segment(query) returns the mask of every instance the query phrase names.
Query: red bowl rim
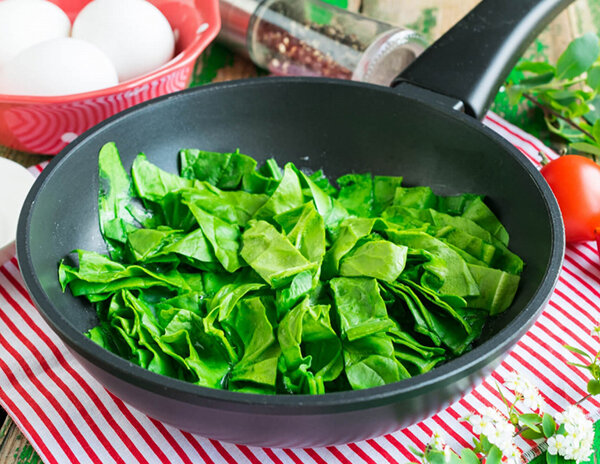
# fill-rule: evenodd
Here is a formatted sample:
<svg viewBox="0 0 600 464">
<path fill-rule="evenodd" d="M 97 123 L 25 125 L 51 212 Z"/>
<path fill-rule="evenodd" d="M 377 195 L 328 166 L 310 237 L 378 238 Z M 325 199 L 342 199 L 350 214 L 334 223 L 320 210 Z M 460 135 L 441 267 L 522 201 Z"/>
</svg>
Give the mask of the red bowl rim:
<svg viewBox="0 0 600 464">
<path fill-rule="evenodd" d="M 134 89 L 142 85 L 164 76 L 175 70 L 187 65 L 196 60 L 203 51 L 217 35 L 221 27 L 221 22 L 217 0 L 211 0 L 203 11 L 206 15 L 204 19 L 208 27 L 186 48 L 162 66 L 150 73 L 124 82 L 117 85 L 98 90 L 74 94 L 51 96 L 29 96 L 6 94 L 0 94 L 0 104 L 57 104 L 74 102 L 82 100 L 104 97 Z"/>
</svg>

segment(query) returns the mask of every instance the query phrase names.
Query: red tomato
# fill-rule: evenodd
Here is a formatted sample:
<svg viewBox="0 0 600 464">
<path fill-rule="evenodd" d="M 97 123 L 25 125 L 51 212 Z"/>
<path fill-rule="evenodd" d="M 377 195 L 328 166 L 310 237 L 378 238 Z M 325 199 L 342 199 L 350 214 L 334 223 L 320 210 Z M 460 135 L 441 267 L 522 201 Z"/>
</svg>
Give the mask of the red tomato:
<svg viewBox="0 0 600 464">
<path fill-rule="evenodd" d="M 593 240 L 600 231 L 600 166 L 588 158 L 577 155 L 566 155 L 552 161 L 542 168 L 541 172 L 550 186 L 559 204 L 565 225 L 566 241 L 571 242 Z"/>
</svg>

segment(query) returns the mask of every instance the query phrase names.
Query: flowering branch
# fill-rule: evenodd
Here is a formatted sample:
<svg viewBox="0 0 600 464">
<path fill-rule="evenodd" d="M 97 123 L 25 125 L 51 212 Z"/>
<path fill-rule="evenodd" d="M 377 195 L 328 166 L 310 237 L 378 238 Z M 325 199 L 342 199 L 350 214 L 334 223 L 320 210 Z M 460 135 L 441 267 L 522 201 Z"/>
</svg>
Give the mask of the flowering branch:
<svg viewBox="0 0 600 464">
<path fill-rule="evenodd" d="M 548 446 L 544 454 L 547 464 L 558 464 L 569 460 L 578 464 L 588 460 L 592 451 L 594 436 L 593 422 L 587 418 L 579 405 L 592 396 L 600 393 L 600 351 L 592 355 L 578 348 L 566 345 L 566 349 L 583 357 L 589 364 L 567 363 L 588 370 L 592 376 L 587 385 L 588 394 L 562 412 L 553 416 L 542 411 L 544 404 L 537 388 L 526 378 L 514 372 L 508 373 L 502 386 L 514 395 L 514 401 L 508 401 L 499 384 L 497 386 L 506 409 L 506 414 L 492 407 L 483 408 L 480 414 L 473 414 L 462 419 L 471 425 L 473 432 L 476 436 L 473 448 L 464 448 L 457 454 L 445 442 L 441 432 L 435 429 L 429 443 L 423 451 L 412 450 L 421 460 L 423 464 L 522 464 L 521 450 L 514 444 L 514 437 L 520 436 L 526 439 L 545 441 Z M 592 330 L 592 336 L 600 338 L 600 325 Z M 519 410 L 527 410 L 531 412 L 520 413 Z"/>
</svg>

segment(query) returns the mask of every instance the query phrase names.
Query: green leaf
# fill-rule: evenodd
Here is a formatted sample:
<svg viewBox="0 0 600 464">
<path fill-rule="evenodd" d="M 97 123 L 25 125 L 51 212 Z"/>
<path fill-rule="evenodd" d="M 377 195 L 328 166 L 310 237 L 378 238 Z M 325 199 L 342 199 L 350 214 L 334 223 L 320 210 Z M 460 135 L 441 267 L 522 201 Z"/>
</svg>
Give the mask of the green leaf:
<svg viewBox="0 0 600 464">
<path fill-rule="evenodd" d="M 492 446 L 492 445 L 484 434 L 480 436 L 481 449 L 483 452 L 483 453 L 487 454 L 489 453 Z"/>
<path fill-rule="evenodd" d="M 228 223 L 215 216 L 207 213 L 202 209 L 193 204 L 189 204 L 190 209 L 196 219 L 206 238 L 210 243 L 215 255 L 225 269 L 230 272 L 234 272 L 240 268 L 243 264 L 240 260 L 238 255 L 240 247 L 240 241 L 241 235 L 238 225 Z"/>
<path fill-rule="evenodd" d="M 600 156 L 600 146 L 589 144 L 591 143 L 581 142 L 575 142 L 577 143 L 572 143 L 570 144 L 570 148 L 581 152 L 588 153 L 593 155 Z"/>
<path fill-rule="evenodd" d="M 519 81 L 518 86 L 525 88 L 532 88 L 549 83 L 553 80 L 555 76 L 554 72 L 548 72 L 531 77 L 523 79 Z"/>
<path fill-rule="evenodd" d="M 460 455 L 463 463 L 466 464 L 480 464 L 480 460 L 475 453 L 471 450 L 467 448 L 463 448 L 461 451 Z"/>
<path fill-rule="evenodd" d="M 324 257 L 326 249 L 326 238 L 324 221 L 317 211 L 313 202 L 308 202 L 303 207 L 295 209 L 274 217 L 275 220 L 283 227 L 288 239 L 301 253 L 308 260 L 320 266 Z M 286 218 L 290 218 L 293 215 L 293 220 L 286 224 Z"/>
<path fill-rule="evenodd" d="M 372 230 L 375 220 L 364 218 L 349 218 L 342 223 L 338 237 L 329 248 L 324 258 L 322 273 L 324 278 L 328 279 L 339 274 L 339 265 L 341 260 L 346 254 L 350 252 L 361 238 L 367 236 Z"/>
<path fill-rule="evenodd" d="M 545 454 L 546 462 L 548 464 L 558 464 L 558 456 L 554 454 L 550 454 L 547 450 Z"/>
<path fill-rule="evenodd" d="M 379 287 L 375 279 L 338 277 L 330 280 L 330 284 L 338 314 L 342 337 L 351 341 L 388 330 L 395 324 L 389 319 L 385 304 L 380 294 Z"/>
<path fill-rule="evenodd" d="M 522 414 L 518 416 L 519 422 L 525 425 L 534 431 L 539 433 L 540 429 L 538 426 L 543 419 L 537 414 Z"/>
<path fill-rule="evenodd" d="M 484 202 L 482 198 L 478 197 L 473 199 L 464 209 L 461 216 L 474 222 L 484 229 L 491 233 L 493 237 L 508 247 L 509 236 L 507 231 L 496 216 Z"/>
<path fill-rule="evenodd" d="M 134 161 L 131 172 L 132 178 L 137 192 L 140 198 L 153 201 L 158 201 L 170 193 L 182 189 L 194 187 L 194 181 L 165 171 L 150 162 L 144 154 L 139 154 Z"/>
<path fill-rule="evenodd" d="M 275 383 L 277 375 L 277 368 L 278 360 L 281 350 L 275 339 L 272 326 L 267 316 L 267 311 L 259 296 L 243 300 L 228 316 L 226 323 L 237 335 L 243 346 L 243 356 L 232 369 L 229 379 L 231 390 L 237 390 L 247 382 L 260 386 L 267 391 L 274 392 Z"/>
<path fill-rule="evenodd" d="M 479 286 L 480 290 L 480 295 L 473 298 L 469 298 L 468 305 L 470 307 L 488 310 L 490 315 L 495 315 L 501 313 L 509 307 L 513 300 L 517 290 L 520 280 L 519 276 L 510 274 L 499 270 L 472 264 L 468 264 L 469 270 Z"/>
<path fill-rule="evenodd" d="M 312 311 L 318 307 L 311 307 L 307 298 L 301 303 L 285 315 L 277 329 L 277 338 L 282 351 L 279 370 L 283 375 L 283 381 L 288 391 L 295 393 L 324 393 L 323 381 L 319 381 L 319 377 L 326 377 L 320 380 L 330 381 L 335 379 L 343 370 L 343 363 L 341 349 L 341 342 L 331 327 L 329 321 L 329 306 L 318 308 L 326 310 L 324 312 Z M 327 343 L 317 344 L 313 343 L 315 338 L 319 338 Z M 311 353 L 310 346 L 317 347 L 322 351 Z M 320 358 L 315 364 L 313 354 Z"/>
<path fill-rule="evenodd" d="M 403 245 L 415 249 L 423 249 L 430 253 L 434 258 L 427 263 L 423 264 L 423 268 L 441 279 L 443 283 L 438 293 L 453 295 L 462 297 L 467 296 L 476 296 L 480 294 L 480 290 L 465 261 L 455 250 L 443 242 L 424 232 L 409 230 L 402 231 L 390 230 L 387 233 L 390 240 L 399 245 Z"/>
<path fill-rule="evenodd" d="M 545 437 L 548 438 L 554 435 L 554 434 L 556 430 L 556 424 L 553 418 L 550 414 L 546 413 L 543 414 L 542 424 L 543 432 Z"/>
<path fill-rule="evenodd" d="M 599 120 L 594 123 L 591 133 L 598 144 L 600 144 L 600 120 Z M 600 145 L 598 148 L 600 149 Z"/>
<path fill-rule="evenodd" d="M 544 118 L 549 131 L 562 137 L 571 143 L 583 142 L 589 139 L 579 130 L 574 128 L 570 125 L 561 119 L 557 119 L 552 116 Z"/>
<path fill-rule="evenodd" d="M 424 453 L 417 449 L 412 446 L 409 446 L 409 450 L 410 450 L 412 454 L 421 458 L 425 457 L 424 456 Z"/>
<path fill-rule="evenodd" d="M 592 395 L 596 395 L 600 394 L 600 381 L 599 381 L 595 379 L 592 379 L 588 382 L 587 387 L 587 391 Z"/>
<path fill-rule="evenodd" d="M 546 95 L 551 99 L 550 102 L 555 108 L 560 109 L 564 109 L 568 110 L 569 105 L 575 104 L 579 101 L 580 97 L 576 90 L 566 89 L 562 89 L 558 90 L 551 90 L 546 92 Z"/>
<path fill-rule="evenodd" d="M 443 452 L 436 450 L 431 450 L 425 454 L 425 458 L 428 463 L 433 464 L 447 464 L 445 456 Z"/>
<path fill-rule="evenodd" d="M 340 188 L 338 196 L 338 200 L 347 211 L 356 216 L 370 216 L 373 200 L 373 180 L 371 174 L 348 174 L 337 179 L 337 183 Z"/>
<path fill-rule="evenodd" d="M 587 102 L 588 106 L 588 110 L 585 115 L 582 115 L 589 124 L 593 124 L 600 119 L 600 95 L 598 95 Z"/>
<path fill-rule="evenodd" d="M 518 63 L 515 69 L 526 72 L 530 72 L 536 74 L 555 73 L 556 69 L 554 66 L 549 63 L 545 62 L 539 62 L 523 61 Z"/>
<path fill-rule="evenodd" d="M 451 451 L 448 456 L 443 452 L 438 450 L 431 450 L 426 454 L 425 459 L 427 463 L 434 464 L 461 464 L 461 461 L 457 454 Z"/>
<path fill-rule="evenodd" d="M 385 176 L 374 176 L 373 181 L 373 215 L 379 216 L 386 208 L 392 204 L 397 187 L 400 187 L 403 180 L 403 177 Z"/>
<path fill-rule="evenodd" d="M 590 32 L 579 38 L 573 40 L 559 58 L 557 64 L 557 77 L 560 79 L 572 79 L 581 74 L 591 67 L 598 57 L 600 53 L 600 46 L 598 42 L 598 38 L 595 33 Z"/>
<path fill-rule="evenodd" d="M 523 95 L 525 89 L 517 85 L 510 85 L 506 87 L 506 93 L 509 101 L 509 105 L 514 106 L 518 105 Z"/>
<path fill-rule="evenodd" d="M 503 393 L 501 387 L 498 383 L 499 382 L 495 382 L 496 386 L 496 388 L 498 391 L 500 395 L 503 402 L 507 408 L 509 410 L 510 410 L 510 406 Z"/>
<path fill-rule="evenodd" d="M 383 331 L 372 335 L 362 337 L 352 341 L 343 340 L 343 356 L 347 380 L 354 390 L 374 387 L 398 381 L 411 375 L 393 358 L 394 348 L 391 339 Z"/>
<path fill-rule="evenodd" d="M 312 198 L 318 212 L 322 217 L 326 227 L 329 232 L 337 236 L 337 230 L 341 222 L 350 216 L 348 212 L 337 199 L 324 191 L 308 176 L 294 167 L 293 168 L 300 180 L 303 190 L 302 191 L 307 198 Z"/>
<path fill-rule="evenodd" d="M 296 275 L 304 271 L 314 271 L 318 265 L 309 261 L 292 245 L 288 239 L 281 234 L 270 224 L 264 221 L 255 221 L 242 235 L 242 247 L 239 253 L 246 263 L 251 267 L 273 288 L 278 288 L 289 284 Z"/>
<path fill-rule="evenodd" d="M 112 142 L 108 142 L 101 148 L 98 158 L 98 181 L 99 185 L 98 200 L 99 226 L 111 257 L 119 260 L 124 258 L 125 251 L 124 246 L 128 230 L 135 228 L 136 220 L 132 213 L 141 211 L 141 207 L 134 203 L 132 183 L 123 166 L 116 145 Z"/>
<path fill-rule="evenodd" d="M 524 429 L 519 435 L 526 439 L 532 440 L 536 440 L 544 437 L 544 434 L 541 432 L 536 432 L 530 429 Z"/>
<path fill-rule="evenodd" d="M 188 205 L 194 205 L 198 208 L 202 209 L 206 212 L 232 224 L 237 224 L 241 226 L 245 226 L 254 213 L 266 203 L 268 196 L 261 194 L 253 194 L 242 191 L 224 191 L 206 182 L 198 182 L 193 190 L 189 190 L 182 192 L 182 198 L 184 203 Z"/>
<path fill-rule="evenodd" d="M 600 66 L 593 66 L 592 68 L 588 70 L 588 72 L 586 82 L 596 93 L 600 90 Z"/>
<path fill-rule="evenodd" d="M 500 449 L 495 445 L 492 445 L 487 454 L 486 464 L 500 464 L 502 457 L 502 453 Z"/>
<path fill-rule="evenodd" d="M 450 454 L 449 460 L 449 464 L 461 464 L 462 462 L 462 461 L 458 455 L 453 451 L 451 451 Z M 446 464 L 448 464 L 447 462 Z"/>
<path fill-rule="evenodd" d="M 590 366 L 591 365 L 586 365 L 578 363 L 572 362 L 567 362 L 568 365 L 577 367 L 591 371 L 592 370 Z"/>
<path fill-rule="evenodd" d="M 293 168 L 291 162 L 285 165 L 283 177 L 273 194 L 254 214 L 254 219 L 269 219 L 273 216 L 287 211 L 300 206 L 303 204 L 303 197 L 299 179 Z"/>
<path fill-rule="evenodd" d="M 248 295 L 248 293 L 258 290 L 266 286 L 260 283 L 251 283 L 241 284 L 231 284 L 222 286 L 207 303 L 207 310 L 211 313 L 220 321 L 227 319 L 238 304 L 241 299 Z"/>
<path fill-rule="evenodd" d="M 196 179 L 200 181 L 205 181 L 221 189 L 236 189 L 240 184 L 243 177 L 251 174 L 255 169 L 257 164 L 255 160 L 245 155 L 238 153 L 220 153 L 210 152 L 194 149 L 185 149 L 180 151 L 181 176 L 190 179 Z"/>
<path fill-rule="evenodd" d="M 575 347 L 568 345 L 563 345 L 564 348 L 574 353 L 580 354 L 581 355 L 591 360 L 591 356 L 586 352 L 576 347 Z"/>
<path fill-rule="evenodd" d="M 368 241 L 353 250 L 343 258 L 340 264 L 340 275 L 348 277 L 373 277 L 386 282 L 392 282 L 397 280 L 405 266 L 407 251 L 407 247 L 403 246 L 399 246 L 389 241 L 381 240 L 374 240 Z"/>
</svg>

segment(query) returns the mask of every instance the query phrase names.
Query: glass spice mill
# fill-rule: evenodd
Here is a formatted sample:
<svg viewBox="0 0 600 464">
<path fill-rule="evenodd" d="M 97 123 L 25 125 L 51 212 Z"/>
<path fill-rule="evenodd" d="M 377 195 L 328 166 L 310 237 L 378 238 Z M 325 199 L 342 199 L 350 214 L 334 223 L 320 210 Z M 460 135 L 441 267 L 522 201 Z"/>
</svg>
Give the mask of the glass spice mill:
<svg viewBox="0 0 600 464">
<path fill-rule="evenodd" d="M 257 65 L 279 75 L 319 76 L 357 80 L 386 86 L 426 48 L 428 42 L 416 32 L 364 17 L 317 0 L 220 0 L 222 25 L 219 39 L 237 51 L 249 56 Z"/>
</svg>

